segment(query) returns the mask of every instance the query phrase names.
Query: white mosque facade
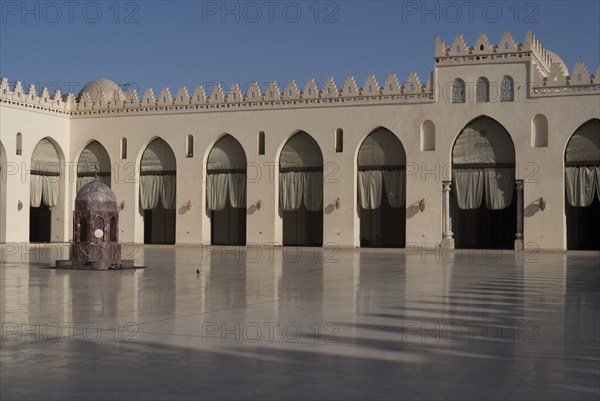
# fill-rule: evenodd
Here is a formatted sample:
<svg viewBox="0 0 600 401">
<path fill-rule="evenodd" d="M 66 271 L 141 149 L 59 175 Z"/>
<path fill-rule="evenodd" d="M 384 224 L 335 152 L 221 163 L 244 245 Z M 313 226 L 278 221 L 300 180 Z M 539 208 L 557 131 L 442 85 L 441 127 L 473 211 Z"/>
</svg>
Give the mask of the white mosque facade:
<svg viewBox="0 0 600 401">
<path fill-rule="evenodd" d="M 0 83 L 0 243 L 70 242 L 73 235 L 73 212 L 76 193 L 83 184 L 97 179 L 109 184 L 118 199 L 121 241 L 142 244 L 282 245 L 287 246 L 392 247 L 519 249 L 600 249 L 600 70 L 589 72 L 580 61 L 569 70 L 559 56 L 543 47 L 530 31 L 519 43 L 507 32 L 493 45 L 483 33 L 469 46 L 459 34 L 451 44 L 435 37 L 434 70 L 424 83 L 413 73 L 405 81 L 392 74 L 381 82 L 371 75 L 361 84 L 352 77 L 336 82 L 331 77 L 320 87 L 311 79 L 303 87 L 294 82 L 212 88 L 209 93 L 203 88 L 137 92 L 124 90 L 117 84 L 104 78 L 88 83 L 79 94 L 65 94 L 2 79 Z"/>
</svg>

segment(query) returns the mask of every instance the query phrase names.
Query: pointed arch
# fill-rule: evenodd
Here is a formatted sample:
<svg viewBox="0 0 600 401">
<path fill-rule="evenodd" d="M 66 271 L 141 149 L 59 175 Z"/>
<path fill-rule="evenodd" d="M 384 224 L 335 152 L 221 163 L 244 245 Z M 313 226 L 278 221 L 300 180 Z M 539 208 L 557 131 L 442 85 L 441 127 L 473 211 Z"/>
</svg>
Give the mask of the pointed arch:
<svg viewBox="0 0 600 401">
<path fill-rule="evenodd" d="M 360 220 L 360 241 L 361 247 L 405 247 L 405 233 L 406 163 L 406 153 L 404 147 L 398 137 L 388 129 L 384 127 L 378 127 L 369 133 L 360 144 L 357 155 L 357 195 Z"/>
<path fill-rule="evenodd" d="M 63 180 L 62 167 L 64 164 L 64 153 L 56 141 L 50 137 L 43 137 L 36 145 L 33 150 L 31 158 L 30 177 L 30 233 L 29 238 L 30 242 L 51 242 L 52 238 L 53 225 L 56 220 L 52 218 L 53 210 L 56 206 L 63 204 L 64 200 L 62 195 L 61 182 Z"/>
<path fill-rule="evenodd" d="M 565 170 L 565 208 L 567 235 L 567 249 L 600 250 L 600 225 L 589 223 L 600 221 L 600 119 L 595 118 L 587 121 L 576 129 L 569 139 L 565 148 L 564 156 Z"/>
<path fill-rule="evenodd" d="M 246 154 L 240 142 L 229 134 L 224 134 L 212 147 L 207 158 L 206 201 L 207 208 L 211 214 L 211 244 L 216 245 L 246 245 L 246 181 L 247 163 Z"/>
<path fill-rule="evenodd" d="M 284 245 L 322 246 L 323 238 L 323 156 L 320 146 L 313 137 L 304 131 L 297 131 L 284 144 L 279 155 L 279 207 L 283 214 L 283 241 Z"/>
<path fill-rule="evenodd" d="M 77 163 L 77 172 L 76 193 L 86 184 L 94 181 L 99 180 L 110 187 L 111 185 L 111 162 L 110 157 L 104 146 L 98 140 L 91 140 L 80 153 Z"/>
<path fill-rule="evenodd" d="M 452 184 L 450 212 L 452 219 L 452 230 L 455 234 L 456 247 L 461 248 L 468 247 L 513 248 L 517 227 L 515 179 L 515 149 L 511 136 L 502 124 L 489 116 L 483 115 L 472 120 L 463 128 L 454 141 L 451 154 L 452 160 Z"/>
<path fill-rule="evenodd" d="M 169 244 L 175 244 L 175 232 L 176 216 L 175 212 L 176 202 L 176 176 L 177 164 L 175 154 L 169 144 L 160 137 L 155 137 L 145 148 L 141 156 L 140 165 L 139 205 L 144 217 L 144 242 L 154 244 L 162 243 Z"/>
</svg>

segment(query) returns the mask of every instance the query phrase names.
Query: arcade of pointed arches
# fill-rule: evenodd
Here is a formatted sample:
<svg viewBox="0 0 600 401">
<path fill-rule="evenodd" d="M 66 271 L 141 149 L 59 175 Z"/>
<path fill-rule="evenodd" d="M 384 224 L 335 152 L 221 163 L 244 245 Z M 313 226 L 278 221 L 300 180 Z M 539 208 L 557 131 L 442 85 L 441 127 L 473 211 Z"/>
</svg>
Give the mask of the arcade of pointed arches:
<svg viewBox="0 0 600 401">
<path fill-rule="evenodd" d="M 452 181 L 444 184 L 443 238 L 454 240 L 457 247 L 511 248 L 512 241 L 522 236 L 522 213 L 518 212 L 522 205 L 514 171 L 515 151 L 511 136 L 502 125 L 490 117 L 480 116 L 469 122 L 458 135 L 451 150 L 452 166 Z M 382 127 L 373 131 L 360 143 L 357 155 L 357 209 L 360 220 L 360 244 L 364 247 L 403 247 L 405 242 L 406 157 L 401 141 L 392 131 Z M 318 144 L 307 132 L 299 131 L 287 139 L 279 155 L 279 208 L 283 223 L 283 245 L 323 246 L 323 155 Z M 567 233 L 567 249 L 598 249 L 600 234 L 597 227 L 586 223 L 600 218 L 600 121 L 594 118 L 581 125 L 571 136 L 565 148 L 565 209 Z M 213 146 L 208 155 L 205 208 L 210 212 L 212 244 L 245 245 L 246 209 L 246 154 L 242 145 L 231 134 L 224 134 Z M 175 244 L 176 170 L 176 157 L 170 145 L 158 136 L 145 146 L 140 162 L 139 209 L 144 218 L 144 243 Z M 47 136 L 39 141 L 32 152 L 30 184 L 30 242 L 52 242 L 52 209 L 63 202 L 61 187 L 64 177 L 59 167 L 64 157 L 56 142 Z M 76 190 L 95 179 L 111 184 L 110 156 L 101 143 L 92 139 L 78 156 Z M 547 146 L 547 118 L 538 114 L 532 121 L 532 146 Z M 428 119 L 421 127 L 421 151 L 435 150 L 435 126 Z M 5 146 L 0 143 L 0 173 L 2 177 L 0 191 L 0 204 L 6 200 Z M 482 79 L 478 84 L 477 98 L 485 101 L 489 83 Z M 193 157 L 193 137 L 188 136 L 186 142 L 186 157 Z M 257 153 L 264 152 L 265 133 L 261 131 L 258 136 Z M 486 221 L 494 230 L 477 230 L 477 222 Z M 126 138 L 121 138 L 121 158 L 127 151 Z M 17 151 L 22 152 L 22 133 L 18 132 Z M 341 130 L 334 132 L 338 144 Z"/>
</svg>

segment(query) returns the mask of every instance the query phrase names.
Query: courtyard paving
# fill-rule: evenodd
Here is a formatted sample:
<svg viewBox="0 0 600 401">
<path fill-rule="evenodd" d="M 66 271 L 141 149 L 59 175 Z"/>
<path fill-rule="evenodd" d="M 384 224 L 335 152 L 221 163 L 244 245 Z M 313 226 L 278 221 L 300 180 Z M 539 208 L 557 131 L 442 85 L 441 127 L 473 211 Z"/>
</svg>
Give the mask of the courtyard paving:
<svg viewBox="0 0 600 401">
<path fill-rule="evenodd" d="M 475 400 L 598 400 L 600 396 L 600 254 L 596 252 L 541 253 L 531 249 L 525 252 L 383 250 L 264 248 L 125 246 L 124 255 L 149 268 L 131 271 L 72 271 L 48 269 L 50 259 L 67 255 L 65 246 L 42 247 L 7 245 L 0 249 L 0 400 L 19 399 L 104 400 L 253 399 L 427 400 L 436 399 Z"/>
</svg>

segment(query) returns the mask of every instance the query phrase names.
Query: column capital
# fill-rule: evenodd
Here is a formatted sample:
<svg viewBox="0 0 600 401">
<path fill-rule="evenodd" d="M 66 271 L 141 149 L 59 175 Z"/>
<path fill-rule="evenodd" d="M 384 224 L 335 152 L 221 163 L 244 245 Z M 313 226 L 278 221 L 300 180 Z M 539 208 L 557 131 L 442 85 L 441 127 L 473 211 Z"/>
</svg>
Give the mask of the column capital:
<svg viewBox="0 0 600 401">
<path fill-rule="evenodd" d="M 524 187 L 524 183 L 523 180 L 515 180 L 515 184 L 517 191 L 522 191 Z"/>
</svg>

